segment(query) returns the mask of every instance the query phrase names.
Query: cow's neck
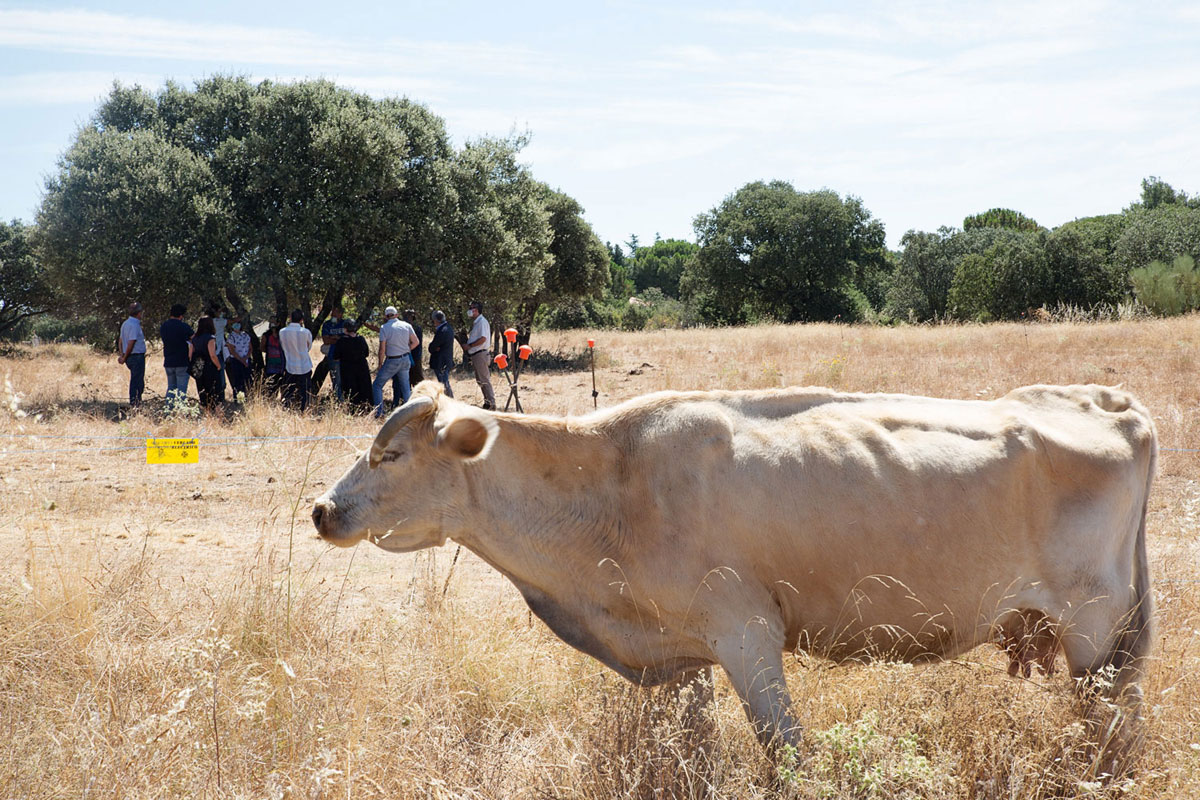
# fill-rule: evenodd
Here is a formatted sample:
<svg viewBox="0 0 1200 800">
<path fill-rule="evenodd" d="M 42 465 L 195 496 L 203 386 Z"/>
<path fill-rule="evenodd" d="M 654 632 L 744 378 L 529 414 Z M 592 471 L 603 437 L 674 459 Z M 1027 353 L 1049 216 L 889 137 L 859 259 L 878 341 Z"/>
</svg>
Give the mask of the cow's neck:
<svg viewBox="0 0 1200 800">
<path fill-rule="evenodd" d="M 529 417 L 501 417 L 499 435 L 486 460 L 466 468 L 467 491 L 475 520 L 461 541 L 507 574 L 536 581 L 539 569 L 553 563 L 559 570 L 574 561 L 594 567 L 599 558 L 620 556 L 623 525 L 620 504 L 612 492 L 620 478 L 620 449 L 590 427 L 577 428 L 565 419 Z"/>
<path fill-rule="evenodd" d="M 533 418 L 504 418 L 498 439 L 484 462 L 467 469 L 468 500 L 475 512 L 471 526 L 456 538 L 509 578 L 522 594 L 532 611 L 565 641 L 636 682 L 654 684 L 706 662 L 689 655 L 690 650 L 665 641 L 663 631 L 648 637 L 642 621 L 653 609 L 639 615 L 634 600 L 642 591 L 625 583 L 633 579 L 624 560 L 631 528 L 625 517 L 623 456 L 619 447 L 591 427 L 574 428 L 569 421 Z"/>
</svg>

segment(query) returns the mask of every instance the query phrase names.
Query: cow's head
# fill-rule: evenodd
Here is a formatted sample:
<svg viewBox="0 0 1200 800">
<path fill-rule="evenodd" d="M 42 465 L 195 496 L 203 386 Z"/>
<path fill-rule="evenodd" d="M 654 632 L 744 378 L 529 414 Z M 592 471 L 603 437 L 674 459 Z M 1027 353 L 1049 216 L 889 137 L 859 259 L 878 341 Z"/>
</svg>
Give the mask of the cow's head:
<svg viewBox="0 0 1200 800">
<path fill-rule="evenodd" d="M 340 546 L 351 546 L 366 538 L 387 550 L 405 552 L 441 544 L 455 531 L 470 523 L 465 471 L 471 463 L 485 458 L 498 433 L 498 424 L 491 414 L 444 396 L 436 384 L 428 381 L 417 388 L 408 402 L 389 415 L 368 451 L 314 504 L 312 519 L 321 537 Z"/>
</svg>

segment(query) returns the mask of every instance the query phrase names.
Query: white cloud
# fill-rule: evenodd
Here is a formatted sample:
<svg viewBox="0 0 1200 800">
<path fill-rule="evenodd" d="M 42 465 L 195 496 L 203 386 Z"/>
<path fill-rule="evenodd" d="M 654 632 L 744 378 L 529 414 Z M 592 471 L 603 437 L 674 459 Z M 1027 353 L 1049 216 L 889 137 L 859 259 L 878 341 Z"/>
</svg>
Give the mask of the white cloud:
<svg viewBox="0 0 1200 800">
<path fill-rule="evenodd" d="M 151 74 L 119 73 L 93 71 L 51 71 L 7 76 L 0 84 L 0 106 L 71 104 L 89 104 L 97 102 L 106 97 L 115 79 L 126 84 L 139 84 L 152 87 L 161 81 L 161 76 Z"/>
<path fill-rule="evenodd" d="M 505 75 L 525 75 L 538 71 L 541 58 L 532 50 L 477 43 L 362 39 L 339 39 L 290 28 L 263 28 L 224 24 L 181 22 L 80 10 L 60 11 L 0 10 L 0 46 L 92 55 L 195 61 L 207 64 L 264 64 L 327 71 L 349 71 L 381 73 L 436 73 L 441 70 L 467 71 L 483 68 Z"/>
</svg>

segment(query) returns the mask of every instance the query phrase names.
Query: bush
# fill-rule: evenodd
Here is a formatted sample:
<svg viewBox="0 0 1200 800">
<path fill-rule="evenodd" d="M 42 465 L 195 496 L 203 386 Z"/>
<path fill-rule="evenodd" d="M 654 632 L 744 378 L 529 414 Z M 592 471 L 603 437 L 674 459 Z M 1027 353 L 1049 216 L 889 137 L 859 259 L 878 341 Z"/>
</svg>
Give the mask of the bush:
<svg viewBox="0 0 1200 800">
<path fill-rule="evenodd" d="M 625 309 L 621 317 L 621 329 L 627 331 L 641 331 L 645 328 L 651 316 L 651 307 L 634 298 L 630 299 L 636 302 L 630 302 Z"/>
<path fill-rule="evenodd" d="M 1146 267 L 1132 270 L 1129 276 L 1137 299 L 1156 316 L 1172 316 L 1200 308 L 1200 272 L 1196 272 L 1194 258 L 1185 255 L 1177 257 L 1170 266 L 1161 261 L 1153 261 Z"/>
<path fill-rule="evenodd" d="M 89 316 L 78 318 L 62 318 L 49 315 L 44 315 L 31 319 L 22 329 L 21 338 L 30 338 L 35 335 L 44 342 L 62 342 L 75 341 L 87 343 L 98 348 L 114 348 L 118 329 L 99 317 Z"/>
<path fill-rule="evenodd" d="M 534 326 L 539 329 L 563 330 L 581 328 L 616 328 L 620 319 L 619 312 L 610 305 L 592 298 L 587 298 L 582 300 L 573 299 L 540 307 L 535 318 Z"/>
</svg>

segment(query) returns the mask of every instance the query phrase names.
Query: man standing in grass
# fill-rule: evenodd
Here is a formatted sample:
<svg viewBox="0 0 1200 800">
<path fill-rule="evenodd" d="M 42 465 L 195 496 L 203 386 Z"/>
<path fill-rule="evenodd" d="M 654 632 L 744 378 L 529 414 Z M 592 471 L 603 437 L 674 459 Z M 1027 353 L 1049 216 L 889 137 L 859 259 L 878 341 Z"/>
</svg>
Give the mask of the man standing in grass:
<svg viewBox="0 0 1200 800">
<path fill-rule="evenodd" d="M 379 328 L 379 343 L 377 373 L 372 386 L 373 400 L 376 408 L 375 417 L 380 418 L 384 417 L 383 396 L 383 387 L 394 377 L 398 378 L 400 383 L 400 402 L 407 402 L 411 394 L 411 386 L 409 382 L 409 371 L 411 364 L 411 350 L 419 344 L 413 328 L 398 317 L 397 309 L 389 305 L 384 312 L 388 321 Z"/>
<path fill-rule="evenodd" d="M 334 349 L 338 341 L 344 333 L 345 323 L 342 306 L 334 306 L 328 319 L 322 324 L 321 331 L 322 344 L 320 349 L 324 357 L 314 372 L 311 391 L 314 396 L 319 392 L 326 376 L 330 376 L 334 396 L 340 401 L 344 398 L 341 386 L 340 364 L 334 356 Z"/>
<path fill-rule="evenodd" d="M 304 314 L 299 308 L 291 313 L 291 323 L 280 331 L 279 337 L 284 354 L 286 374 L 284 388 L 284 402 L 289 408 L 299 406 L 299 410 L 303 412 L 307 408 L 312 366 L 310 354 L 312 342 L 312 334 L 303 324 Z"/>
<path fill-rule="evenodd" d="M 189 381 L 188 365 L 189 359 L 189 343 L 194 331 L 183 319 L 187 309 L 185 305 L 177 303 L 171 307 L 168 319 L 160 327 L 160 336 L 163 346 L 163 364 L 167 380 L 166 398 L 168 411 L 173 410 L 186 401 Z"/>
<path fill-rule="evenodd" d="M 130 372 L 129 399 L 131 409 L 140 407 L 144 390 L 145 359 L 146 347 L 141 321 L 143 307 L 138 301 L 129 306 L 128 317 L 121 326 L 118 343 L 119 354 L 118 363 L 126 365 Z"/>
<path fill-rule="evenodd" d="M 439 310 L 433 312 L 432 317 L 436 327 L 434 334 L 428 348 L 430 356 L 430 367 L 434 372 L 437 379 L 443 384 L 446 396 L 453 397 L 453 393 L 449 381 L 449 373 L 453 365 L 453 355 L 454 332 L 444 313 Z"/>
<path fill-rule="evenodd" d="M 490 381 L 490 342 L 491 334 L 489 321 L 483 316 L 483 305 L 478 301 L 472 301 L 468 308 L 468 315 L 472 322 L 465 348 L 475 373 L 476 379 L 484 398 L 483 409 L 495 410 L 496 405 L 494 391 Z"/>
</svg>

